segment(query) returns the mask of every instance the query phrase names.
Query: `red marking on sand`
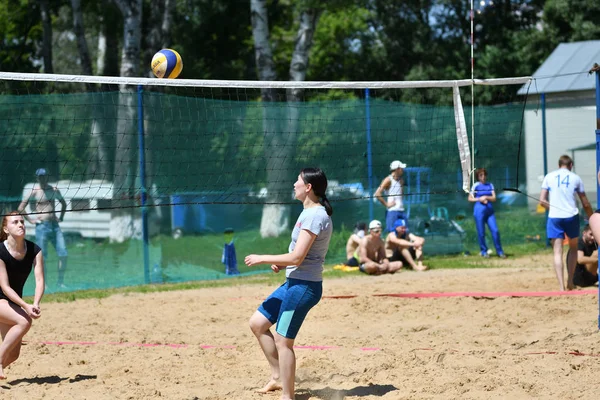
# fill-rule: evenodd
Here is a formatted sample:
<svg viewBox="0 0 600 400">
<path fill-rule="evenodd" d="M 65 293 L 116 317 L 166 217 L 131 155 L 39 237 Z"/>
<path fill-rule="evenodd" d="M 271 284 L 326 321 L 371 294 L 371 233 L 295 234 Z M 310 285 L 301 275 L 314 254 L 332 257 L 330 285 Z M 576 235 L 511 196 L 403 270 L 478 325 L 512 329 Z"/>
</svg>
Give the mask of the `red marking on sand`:
<svg viewBox="0 0 600 400">
<path fill-rule="evenodd" d="M 541 352 L 532 352 L 524 353 L 527 355 L 557 355 L 561 353 L 554 351 L 543 351 Z M 577 356 L 600 357 L 600 354 L 588 354 L 582 353 L 578 351 L 574 351 L 565 353 L 566 354 L 576 356 Z"/>
<path fill-rule="evenodd" d="M 346 299 L 358 297 L 357 295 L 332 295 L 330 296 L 322 296 L 322 298 L 335 299 Z"/>
<path fill-rule="evenodd" d="M 144 347 L 148 348 L 157 347 L 185 348 L 192 347 L 187 344 L 176 344 L 144 343 L 138 343 L 116 342 L 97 342 L 75 341 L 43 341 L 42 344 L 51 345 L 109 345 L 129 347 Z M 200 345 L 198 346 L 204 349 L 215 348 L 220 348 L 235 349 L 235 346 L 225 345 L 227 346 L 207 345 Z"/>
<path fill-rule="evenodd" d="M 575 290 L 571 291 L 554 291 L 532 292 L 459 292 L 425 293 L 402 293 L 380 294 L 375 294 L 372 296 L 380 296 L 408 298 L 431 298 L 454 297 L 486 297 L 490 298 L 497 297 L 541 297 L 566 296 L 596 294 L 598 290 Z"/>
<path fill-rule="evenodd" d="M 296 349 L 300 349 L 319 350 L 323 350 L 336 349 L 341 348 L 338 346 L 327 346 L 311 345 L 307 345 L 303 346 L 299 345 L 295 345 L 294 348 Z"/>
<path fill-rule="evenodd" d="M 381 348 L 375 347 L 364 347 L 360 349 L 363 351 L 377 351 L 381 350 Z"/>
<path fill-rule="evenodd" d="M 41 342 L 42 344 L 53 345 L 93 345 L 98 344 L 97 342 L 93 342 L 73 341 L 44 341 L 46 342 Z"/>
</svg>

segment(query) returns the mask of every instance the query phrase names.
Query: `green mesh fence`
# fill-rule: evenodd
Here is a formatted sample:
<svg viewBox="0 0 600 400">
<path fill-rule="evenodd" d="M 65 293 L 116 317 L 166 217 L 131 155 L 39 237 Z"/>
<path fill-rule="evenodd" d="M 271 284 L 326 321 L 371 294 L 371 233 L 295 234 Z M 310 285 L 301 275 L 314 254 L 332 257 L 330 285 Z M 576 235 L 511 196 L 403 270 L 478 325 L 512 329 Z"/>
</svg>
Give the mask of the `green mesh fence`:
<svg viewBox="0 0 600 400">
<path fill-rule="evenodd" d="M 0 160 L 0 192 L 5 213 L 15 208 L 35 182 L 34 170 L 46 167 L 52 183 L 66 198 L 68 211 L 61 227 L 67 238 L 68 262 L 64 289 L 56 288 L 56 254 L 51 245 L 46 269 L 49 290 L 68 290 L 220 278 L 227 276 L 222 261 L 226 229 L 233 228 L 239 273 L 246 274 L 266 271 L 243 266 L 243 257 L 250 253 L 287 251 L 290 230 L 302 206 L 292 198 L 292 186 L 302 166 L 318 166 L 326 172 L 330 183 L 328 196 L 334 205 L 334 236 L 326 262 L 337 263 L 345 259 L 344 244 L 356 221 L 385 220 L 385 210 L 371 195 L 388 172 L 390 162 L 397 159 L 409 165 L 405 172 L 405 199 L 411 231 L 427 237 L 426 254 L 478 252 L 471 207 L 463 190 L 451 88 L 428 89 L 427 103 L 412 102 L 406 91 L 389 89 L 372 92 L 367 102 L 363 91 L 349 91 L 338 99 L 337 92 L 321 90 L 306 91 L 302 101 L 285 102 L 285 92 L 278 91 L 273 102 L 261 101 L 261 90 L 249 89 L 172 88 L 158 89 L 145 87 L 142 91 L 111 87 L 79 94 L 73 85 L 35 83 L 18 85 L 0 95 L 0 135 L 3 156 Z M 521 132 L 525 99 L 501 94 L 492 105 L 475 107 L 475 167 L 486 167 L 500 197 L 496 205 L 503 243 L 522 243 L 528 233 L 543 232 L 544 217 L 528 211 L 526 196 L 502 189 L 517 188 L 525 181 Z M 286 205 L 279 237 L 262 238 L 259 230 L 265 204 Z M 143 247 L 141 222 L 142 179 L 147 192 L 149 244 Z M 464 101 L 467 127 L 471 126 L 470 106 Z M 28 235 L 34 236 L 35 228 L 28 225 Z M 115 241 L 114 231 L 126 232 Z M 139 160 L 143 153 L 143 177 Z M 30 281 L 25 293 L 33 293 Z"/>
</svg>

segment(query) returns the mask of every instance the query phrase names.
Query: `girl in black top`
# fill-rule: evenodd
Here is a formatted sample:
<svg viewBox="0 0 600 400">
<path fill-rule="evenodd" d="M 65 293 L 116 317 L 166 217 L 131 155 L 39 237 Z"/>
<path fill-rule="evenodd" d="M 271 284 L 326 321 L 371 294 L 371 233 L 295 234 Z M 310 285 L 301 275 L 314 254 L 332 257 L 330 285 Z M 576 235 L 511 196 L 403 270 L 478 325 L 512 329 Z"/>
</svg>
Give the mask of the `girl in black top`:
<svg viewBox="0 0 600 400">
<path fill-rule="evenodd" d="M 0 330 L 2 334 L 2 342 L 0 346 L 0 379 L 6 379 L 4 369 L 19 357 L 23 337 L 31 327 L 32 319 L 38 319 L 41 315 L 40 302 L 44 292 L 44 267 L 41 249 L 34 243 L 25 239 L 25 233 L 24 218 L 15 211 L 3 217 L 0 232 Z M 24 285 L 31 272 L 33 266 L 36 283 L 34 301 L 31 305 L 22 300 L 22 294 Z"/>
</svg>

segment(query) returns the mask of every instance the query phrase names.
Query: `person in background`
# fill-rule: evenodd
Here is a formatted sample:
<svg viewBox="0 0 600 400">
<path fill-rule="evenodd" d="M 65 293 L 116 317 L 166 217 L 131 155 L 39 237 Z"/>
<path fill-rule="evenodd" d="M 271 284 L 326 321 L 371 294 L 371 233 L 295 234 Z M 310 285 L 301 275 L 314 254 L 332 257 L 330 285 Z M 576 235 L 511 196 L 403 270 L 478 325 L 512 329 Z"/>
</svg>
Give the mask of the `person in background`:
<svg viewBox="0 0 600 400">
<path fill-rule="evenodd" d="M 573 278 L 573 284 L 580 287 L 593 286 L 598 280 L 598 247 L 591 229 L 589 225 L 586 225 L 578 239 L 577 262 Z M 567 260 L 569 257 L 569 252 L 567 255 Z"/>
<path fill-rule="evenodd" d="M 398 261 L 392 262 L 386 257 L 385 244 L 381 237 L 382 233 L 382 226 L 381 222 L 377 220 L 372 220 L 369 225 L 369 234 L 362 240 L 359 251 L 360 259 L 359 271 L 360 271 L 370 275 L 379 275 L 387 273 L 395 273 L 402 267 L 402 263 Z"/>
<path fill-rule="evenodd" d="M 488 174 L 486 168 L 480 168 L 476 170 L 476 174 L 478 181 L 474 184 L 468 197 L 469 202 L 475 203 L 473 211 L 480 249 L 480 255 L 483 257 L 489 257 L 485 236 L 485 229 L 486 223 L 490 231 L 497 254 L 501 258 L 506 258 L 501 244 L 500 235 L 492 203 L 496 201 L 496 194 L 493 184 L 487 182 L 487 178 Z"/>
<path fill-rule="evenodd" d="M 347 260 L 345 265 L 355 267 L 359 266 L 359 248 L 361 243 L 365 236 L 365 232 L 367 227 L 365 222 L 358 222 L 355 227 L 354 231 L 350 236 L 346 244 L 346 256 Z"/>
<path fill-rule="evenodd" d="M 593 213 L 590 203 L 586 196 L 583 183 L 580 177 L 572 171 L 574 161 L 567 155 L 562 155 L 558 162 L 558 169 L 547 174 L 543 179 L 539 201 L 540 205 L 549 211 L 546 230 L 548 239 L 550 239 L 553 248 L 554 258 L 553 262 L 559 286 L 561 291 L 574 289 L 573 279 L 577 261 L 577 249 L 579 233 L 579 210 L 577 206 L 576 195 L 578 196 L 588 217 Z M 567 258 L 567 285 L 564 284 L 563 241 L 567 235 L 570 252 Z"/>
<path fill-rule="evenodd" d="M 390 232 L 386 238 L 385 245 L 386 255 L 390 262 L 399 262 L 404 266 L 409 266 L 416 271 L 424 271 L 429 268 L 422 263 L 424 238 L 410 233 L 405 220 L 401 219 L 395 221 L 394 226 L 394 232 Z"/>
<path fill-rule="evenodd" d="M 598 209 L 589 217 L 589 224 L 592 234 L 597 246 L 600 239 L 600 209 Z M 600 186 L 600 166 L 597 175 L 597 181 Z M 596 255 L 596 263 L 598 259 Z"/>
<path fill-rule="evenodd" d="M 24 198 L 18 208 L 21 213 L 25 211 L 28 205 L 32 205 L 32 215 L 24 213 L 24 218 L 29 222 L 35 225 L 36 242 L 42 250 L 44 259 L 47 259 L 48 249 L 48 242 L 52 243 L 57 253 L 58 261 L 58 276 L 57 285 L 59 289 L 65 289 L 64 281 L 65 273 L 67 266 L 67 252 L 66 245 L 63 233 L 59 225 L 63 220 L 66 210 L 67 204 L 58 188 L 52 186 L 48 183 L 49 177 L 47 170 L 43 168 L 38 168 L 35 173 L 38 181 L 28 196 Z M 56 217 L 56 202 L 59 202 L 61 206 L 60 215 Z"/>
<path fill-rule="evenodd" d="M 390 175 L 383 179 L 380 185 L 374 194 L 380 203 L 386 207 L 386 229 L 388 232 L 392 232 L 394 223 L 397 219 L 406 219 L 405 211 L 403 203 L 403 178 L 402 178 L 406 164 L 396 160 L 390 164 Z M 383 195 L 385 191 L 387 195 L 387 199 L 385 199 Z"/>
</svg>

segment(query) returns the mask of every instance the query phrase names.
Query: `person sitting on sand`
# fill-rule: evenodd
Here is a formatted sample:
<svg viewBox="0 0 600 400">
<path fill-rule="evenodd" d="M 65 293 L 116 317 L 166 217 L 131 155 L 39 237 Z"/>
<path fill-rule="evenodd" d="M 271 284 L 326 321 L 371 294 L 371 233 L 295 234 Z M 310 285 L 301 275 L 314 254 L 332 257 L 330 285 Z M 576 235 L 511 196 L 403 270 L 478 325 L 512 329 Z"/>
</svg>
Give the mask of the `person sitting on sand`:
<svg viewBox="0 0 600 400">
<path fill-rule="evenodd" d="M 365 238 L 365 232 L 367 227 L 365 222 L 358 222 L 353 233 L 350 236 L 346 244 L 346 256 L 347 260 L 345 263 L 346 266 L 350 266 L 355 267 L 359 266 L 359 249 L 361 241 Z"/>
<path fill-rule="evenodd" d="M 369 233 L 361 242 L 359 250 L 360 259 L 360 263 L 359 267 L 360 271 L 372 275 L 378 275 L 388 273 L 394 273 L 402 267 L 402 263 L 398 262 L 390 262 L 386 256 L 385 248 L 385 244 L 381 238 L 382 226 L 381 222 L 377 220 L 372 220 L 369 225 Z"/>
<path fill-rule="evenodd" d="M 394 231 L 390 232 L 386 238 L 385 245 L 386 257 L 392 262 L 400 262 L 402 266 L 409 266 L 416 271 L 424 271 L 428 269 L 422 262 L 424 239 L 409 232 L 405 219 L 399 219 L 394 222 Z"/>
</svg>

